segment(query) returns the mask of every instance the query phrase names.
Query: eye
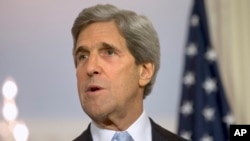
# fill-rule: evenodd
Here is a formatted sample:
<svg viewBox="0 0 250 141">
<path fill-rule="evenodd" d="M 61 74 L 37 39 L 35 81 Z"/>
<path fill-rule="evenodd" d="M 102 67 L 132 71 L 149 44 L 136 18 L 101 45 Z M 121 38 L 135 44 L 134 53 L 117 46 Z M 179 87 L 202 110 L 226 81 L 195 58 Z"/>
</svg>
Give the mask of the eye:
<svg viewBox="0 0 250 141">
<path fill-rule="evenodd" d="M 85 54 L 81 54 L 83 55 L 80 55 L 78 60 L 84 60 L 88 58 L 89 57 Z"/>
<path fill-rule="evenodd" d="M 111 56 L 115 54 L 115 53 L 114 49 L 106 49 L 106 54 L 107 56 Z"/>
<path fill-rule="evenodd" d="M 77 62 L 81 62 L 87 59 L 88 58 L 88 54 L 86 53 L 80 53 L 78 54 L 76 60 L 77 58 Z"/>
</svg>

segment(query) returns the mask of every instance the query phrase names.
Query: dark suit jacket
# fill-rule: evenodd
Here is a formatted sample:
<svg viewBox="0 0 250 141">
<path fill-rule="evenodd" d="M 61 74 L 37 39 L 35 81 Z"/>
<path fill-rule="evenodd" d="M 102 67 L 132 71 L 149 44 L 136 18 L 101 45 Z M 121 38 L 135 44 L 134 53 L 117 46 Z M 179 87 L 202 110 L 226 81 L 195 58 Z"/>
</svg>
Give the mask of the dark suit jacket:
<svg viewBox="0 0 250 141">
<path fill-rule="evenodd" d="M 163 128 L 157 124 L 151 119 L 150 120 L 152 128 L 152 141 L 186 141 L 186 140 L 178 136 Z M 93 141 L 90 130 L 90 126 L 88 126 L 88 127 L 80 136 L 73 140 L 74 141 Z"/>
</svg>

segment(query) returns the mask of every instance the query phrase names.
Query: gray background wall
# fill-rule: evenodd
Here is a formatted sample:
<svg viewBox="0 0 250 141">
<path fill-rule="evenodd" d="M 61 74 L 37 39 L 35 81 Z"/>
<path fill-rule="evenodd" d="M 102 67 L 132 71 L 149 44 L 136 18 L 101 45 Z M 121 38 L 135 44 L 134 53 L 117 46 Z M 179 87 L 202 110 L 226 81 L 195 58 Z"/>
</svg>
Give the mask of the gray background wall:
<svg viewBox="0 0 250 141">
<path fill-rule="evenodd" d="M 161 47 L 161 66 L 156 83 L 152 93 L 145 101 L 145 107 L 148 114 L 159 123 L 171 130 L 175 130 L 177 122 L 177 109 L 180 96 L 180 92 L 184 45 L 186 40 L 187 22 L 191 5 L 191 0 L 156 0 L 152 1 L 146 0 L 127 1 L 123 0 L 42 0 L 0 0 L 0 87 L 4 83 L 5 79 L 10 76 L 16 80 L 19 90 L 16 99 L 19 111 L 18 118 L 26 122 L 29 127 L 31 133 L 31 137 L 35 140 L 39 140 L 37 137 L 43 135 L 43 139 L 48 134 L 47 140 L 52 140 L 64 136 L 63 140 L 67 140 L 79 134 L 89 122 L 89 118 L 83 113 L 78 98 L 76 86 L 75 70 L 71 53 L 72 47 L 72 39 L 70 31 L 73 21 L 77 15 L 83 8 L 94 5 L 98 3 L 108 3 L 113 4 L 121 8 L 133 10 L 140 14 L 145 15 L 151 19 L 159 35 Z M 2 95 L 0 98 L 0 107 L 2 104 Z"/>
</svg>

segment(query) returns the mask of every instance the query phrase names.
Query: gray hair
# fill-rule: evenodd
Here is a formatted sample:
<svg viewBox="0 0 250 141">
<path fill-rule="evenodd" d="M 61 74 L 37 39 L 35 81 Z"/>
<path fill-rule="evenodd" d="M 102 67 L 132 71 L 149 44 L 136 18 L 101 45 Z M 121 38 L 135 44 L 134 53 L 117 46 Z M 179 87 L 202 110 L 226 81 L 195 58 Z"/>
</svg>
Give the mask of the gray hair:
<svg viewBox="0 0 250 141">
<path fill-rule="evenodd" d="M 77 18 L 76 18 L 71 31 L 73 36 L 74 45 L 73 52 L 76 47 L 76 42 L 80 32 L 86 28 L 90 24 L 95 22 L 114 21 L 116 24 L 122 35 L 125 39 L 127 44 L 128 49 L 135 59 L 135 62 L 137 65 L 146 63 L 150 63 L 154 64 L 155 70 L 151 81 L 145 86 L 144 93 L 144 99 L 150 93 L 152 89 L 155 82 L 157 73 L 159 69 L 160 63 L 160 50 L 158 36 L 152 24 L 148 18 L 142 15 L 138 15 L 134 12 L 126 10 L 119 9 L 112 5 L 107 4 L 105 5 L 98 5 L 84 9 L 80 13 Z M 76 65 L 76 61 L 74 57 L 75 67 Z"/>
</svg>

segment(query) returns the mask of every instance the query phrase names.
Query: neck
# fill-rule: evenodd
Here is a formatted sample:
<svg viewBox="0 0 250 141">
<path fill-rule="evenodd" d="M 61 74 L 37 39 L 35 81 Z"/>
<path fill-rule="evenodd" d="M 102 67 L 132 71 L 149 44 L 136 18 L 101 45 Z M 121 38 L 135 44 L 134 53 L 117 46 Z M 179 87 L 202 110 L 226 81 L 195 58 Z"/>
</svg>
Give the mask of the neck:
<svg viewBox="0 0 250 141">
<path fill-rule="evenodd" d="M 128 111 L 122 111 L 117 113 L 119 114 L 112 115 L 108 115 L 107 117 L 100 121 L 95 121 L 95 122 L 99 127 L 111 130 L 119 131 L 123 131 L 127 129 L 139 118 L 143 111 L 142 104 L 139 106 L 140 105 L 135 106 L 138 108 L 133 107 Z"/>
</svg>

